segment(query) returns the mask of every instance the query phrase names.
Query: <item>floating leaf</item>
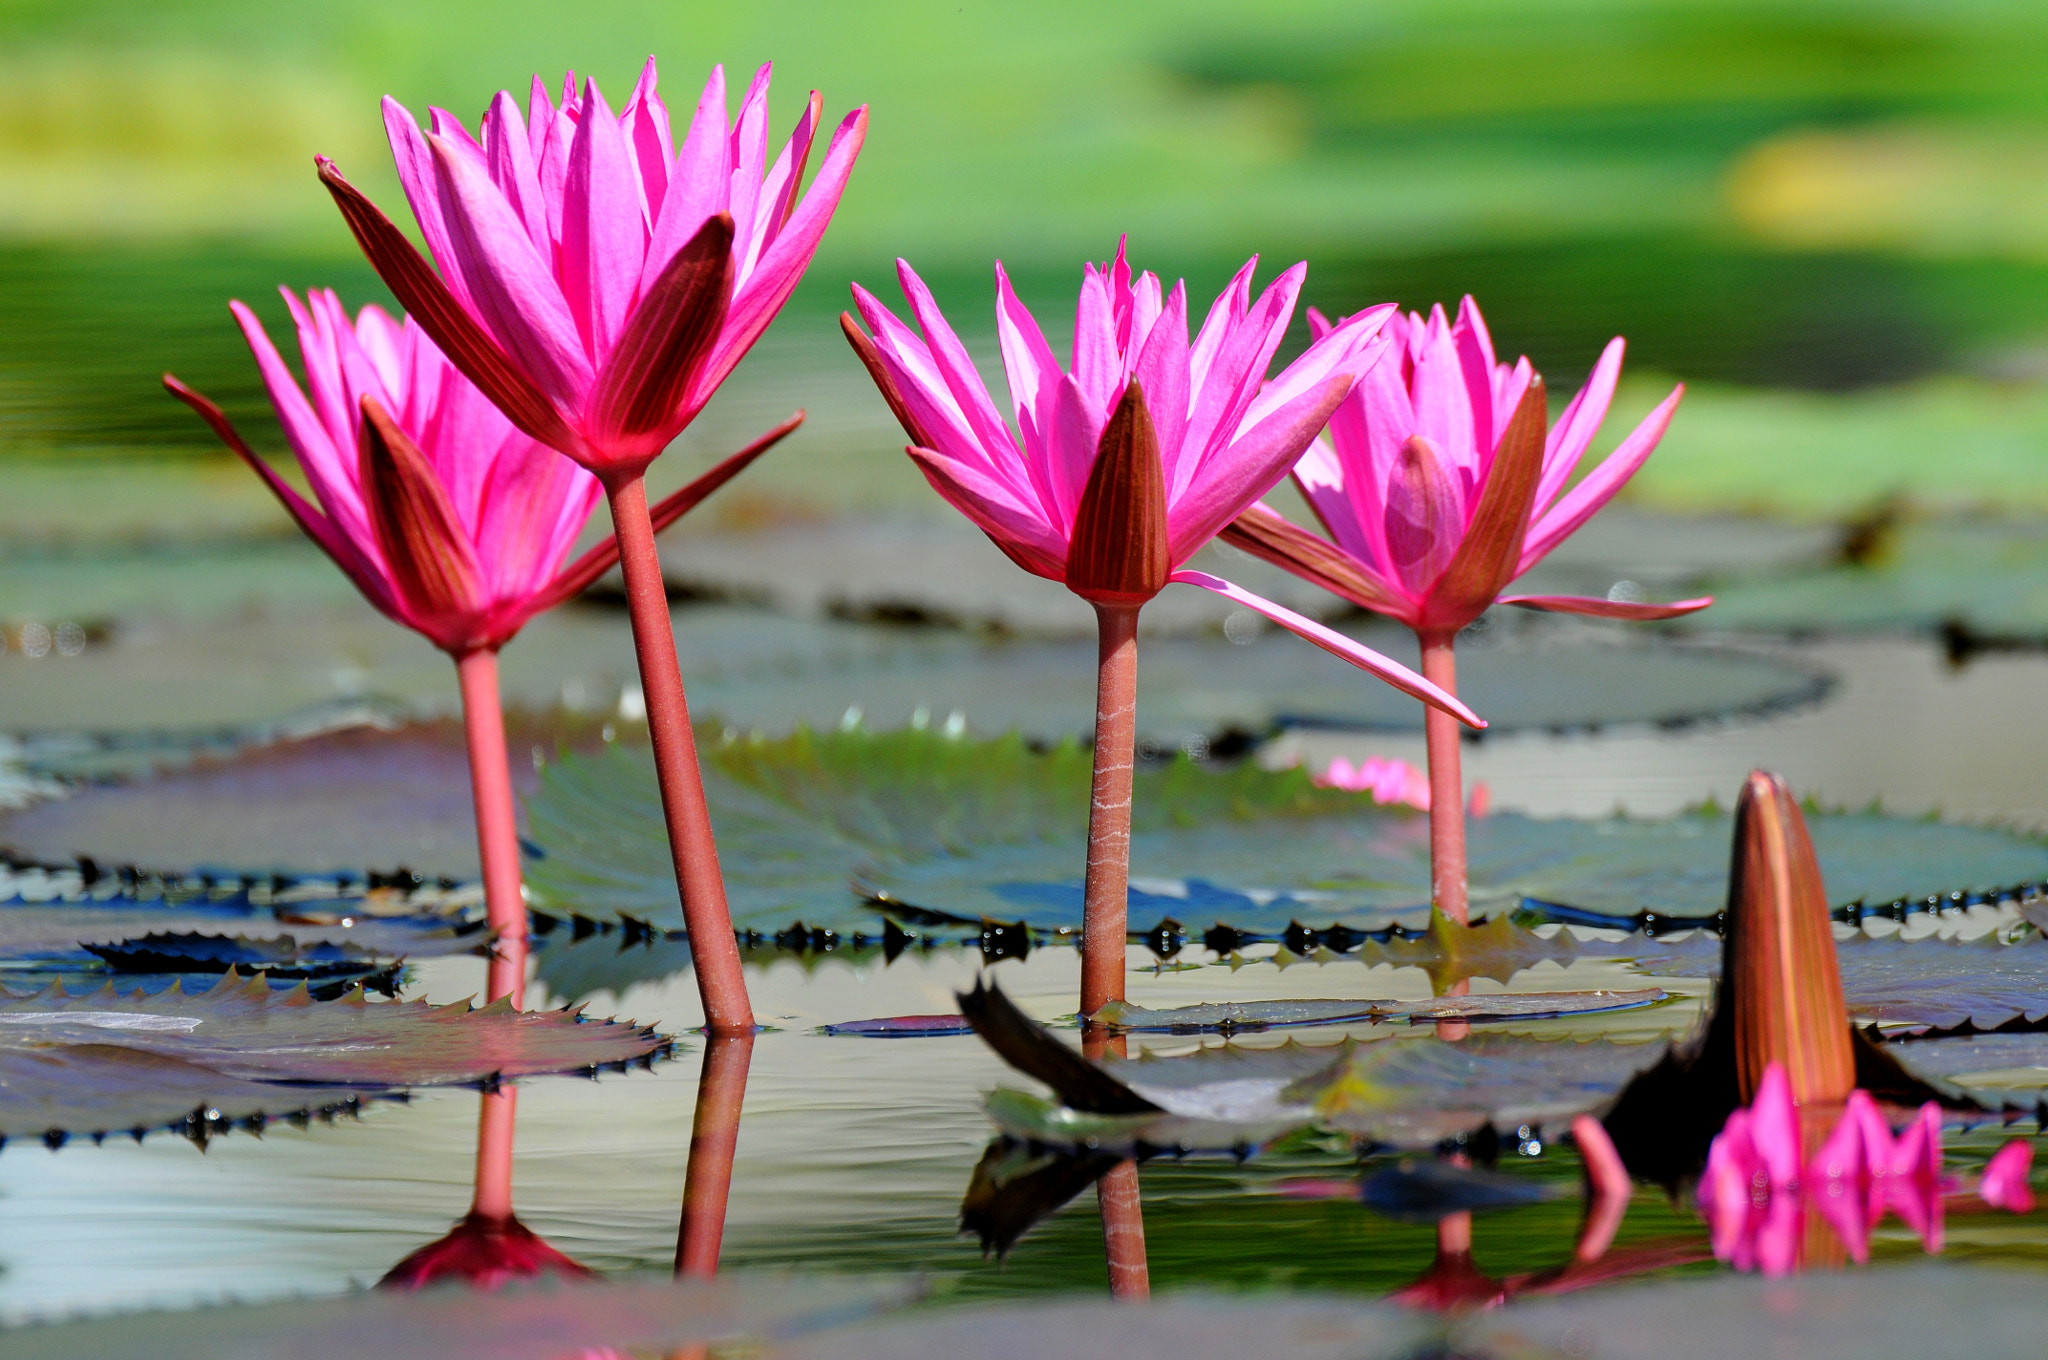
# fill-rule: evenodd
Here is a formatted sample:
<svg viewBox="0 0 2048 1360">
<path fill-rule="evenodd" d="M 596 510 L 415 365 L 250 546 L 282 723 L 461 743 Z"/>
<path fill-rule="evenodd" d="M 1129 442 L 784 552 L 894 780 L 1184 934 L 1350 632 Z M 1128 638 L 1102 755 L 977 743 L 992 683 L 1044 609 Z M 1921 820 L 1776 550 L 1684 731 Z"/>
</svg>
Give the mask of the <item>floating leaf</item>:
<svg viewBox="0 0 2048 1360">
<path fill-rule="evenodd" d="M 454 1286 L 403 1293 L 365 1292 L 342 1297 L 121 1315 L 0 1331 L 0 1349 L 14 1360 L 270 1360 L 359 1360 L 368 1344 L 380 1360 L 558 1360 L 603 1350 L 662 1355 L 697 1343 L 771 1341 L 909 1303 L 922 1291 L 917 1283 L 764 1277 L 713 1281 L 673 1280 L 665 1273 L 659 1278 L 584 1283 L 555 1280 L 505 1286 L 481 1302 L 475 1292 Z"/>
<path fill-rule="evenodd" d="M 183 962 L 168 971 L 221 972 L 226 963 L 247 964 L 334 955 L 375 959 L 435 957 L 475 951 L 484 941 L 481 923 L 433 917 L 378 918 L 370 915 L 334 915 L 331 920 L 307 919 L 295 908 L 263 908 L 240 904 L 147 905 L 118 901 L 107 903 L 20 903 L 0 905 L 0 956 L 13 970 L 33 964 L 72 969 L 101 966 L 103 948 L 137 955 L 154 947 Z"/>
<path fill-rule="evenodd" d="M 1024 922 L 1036 930 L 1079 927 L 1089 757 L 1073 745 L 1034 754 L 1018 737 L 983 740 L 915 730 L 882 734 L 853 730 L 768 740 L 704 738 L 707 785 L 738 926 L 769 933 L 795 919 L 847 933 L 875 919 L 847 888 L 851 878 L 896 901 L 963 921 Z M 1219 771 L 1180 758 L 1139 772 L 1134 803 L 1131 915 L 1137 929 L 1166 917 L 1203 930 L 1212 921 L 1275 940 L 1294 922 L 1361 929 L 1427 921 L 1427 820 L 1409 810 L 1376 807 L 1366 795 L 1312 787 L 1302 770 L 1266 771 L 1247 761 Z M 1469 823 L 1473 903 L 1496 916 L 1530 898 L 1624 916 L 1712 917 L 1725 903 L 1730 818 L 1705 811 L 1662 820 L 1540 820 L 1504 813 Z M 533 838 L 546 854 L 530 866 L 529 883 L 544 909 L 603 917 L 626 913 L 672 929 L 681 925 L 650 760 L 645 750 L 617 745 L 552 762 L 527 807 Z M 1847 812 L 1809 818 L 1824 874 L 1837 900 L 1883 901 L 2038 881 L 2048 870 L 2048 845 L 2010 831 Z M 1550 947 L 1517 941 L 1533 960 Z"/>
<path fill-rule="evenodd" d="M 382 968 L 383 957 L 352 941 L 317 941 L 303 946 L 291 935 L 259 940 L 188 932 L 155 932 L 115 943 L 83 946 L 119 973 L 224 973 L 233 968 L 246 972 L 262 971 L 272 979 L 321 979 L 362 975 Z"/>
<path fill-rule="evenodd" d="M 1353 1022 L 1414 1024 L 1439 1020 L 1492 1021 L 1544 1019 L 1642 1008 L 1667 999 L 1663 990 L 1508 993 L 1440 997 L 1425 1001 L 1383 1001 L 1295 1000 L 1205 1003 L 1166 1009 L 1149 1009 L 1112 1001 L 1090 1019 L 1113 1030 L 1180 1033 L 1257 1031 L 1271 1028 Z"/>
<path fill-rule="evenodd" d="M 1887 1044 L 1884 1049 L 1916 1076 L 1954 1085 L 1992 1109 L 2015 1103 L 2015 1097 L 2031 1101 L 2048 1093 L 2048 1032 L 2017 1032 L 1941 1036 Z"/>
<path fill-rule="evenodd" d="M 76 997 L 54 988 L 29 996 L 0 993 L 0 1052 L 9 1067 L 10 1083 L 0 1089 L 0 1136 L 98 1132 L 162 1126 L 196 1107 L 219 1107 L 228 1117 L 317 1106 L 354 1092 L 380 1093 L 413 1086 L 460 1083 L 587 1069 L 649 1058 L 668 1045 L 661 1036 L 627 1023 L 585 1021 L 572 1012 L 515 1012 L 503 1001 L 473 1011 L 464 1001 L 437 1008 L 420 1002 L 367 1002 L 359 991 L 335 1002 L 314 1002 L 303 989 L 278 994 L 260 977 L 246 980 L 232 971 L 204 995 L 189 995 L 178 987 L 151 997 L 109 988 Z M 157 1066 L 168 1074 L 162 1093 L 150 1083 Z"/>
<path fill-rule="evenodd" d="M 967 1034 L 973 1032 L 969 1021 L 957 1014 L 901 1016 L 841 1022 L 822 1026 L 819 1032 L 831 1035 L 882 1038 L 909 1038 Z"/>
</svg>

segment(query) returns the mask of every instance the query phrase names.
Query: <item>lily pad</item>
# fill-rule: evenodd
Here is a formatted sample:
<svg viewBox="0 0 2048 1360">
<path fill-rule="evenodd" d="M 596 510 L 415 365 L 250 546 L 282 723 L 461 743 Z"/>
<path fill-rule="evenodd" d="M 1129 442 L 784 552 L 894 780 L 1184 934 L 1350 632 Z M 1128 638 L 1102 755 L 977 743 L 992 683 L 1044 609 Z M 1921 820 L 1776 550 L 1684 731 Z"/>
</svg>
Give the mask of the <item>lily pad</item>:
<svg viewBox="0 0 2048 1360">
<path fill-rule="evenodd" d="M 2013 1032 L 1937 1036 L 1887 1044 L 1884 1049 L 1916 1076 L 1950 1083 L 1991 1108 L 2036 1101 L 2048 1095 L 2048 1032 Z"/>
<path fill-rule="evenodd" d="M 723 849 L 736 925 L 769 932 L 797 919 L 847 932 L 875 919 L 847 885 L 965 922 L 1020 920 L 1038 930 L 1079 927 L 1089 759 L 1072 744 L 1035 752 L 1017 736 L 988 740 L 915 729 L 891 733 L 802 731 L 775 741 L 704 732 L 707 791 Z M 1132 925 L 1141 932 L 1165 917 L 1200 930 L 1213 920 L 1258 938 L 1279 939 L 1293 922 L 1361 928 L 1427 924 L 1427 820 L 1411 810 L 1375 806 L 1367 795 L 1313 787 L 1302 770 L 1265 771 L 1248 762 L 1218 769 L 1180 757 L 1139 771 L 1134 804 Z M 1712 917 L 1724 903 L 1731 819 L 1706 810 L 1663 820 L 1541 820 L 1506 814 L 1472 820 L 1469 835 L 1473 902 L 1496 914 L 1532 898 L 1622 916 Z M 642 918 L 673 930 L 681 925 L 650 759 L 643 748 L 618 745 L 552 762 L 526 806 L 538 857 L 528 880 L 544 910 Z M 1818 813 L 1808 817 L 1824 874 L 1838 900 L 1882 901 L 2037 881 L 2048 872 L 2048 843 L 2009 831 L 1863 813 Z"/>
<path fill-rule="evenodd" d="M 334 1298 L 132 1314 L 15 1328 L 0 1333 L 0 1348 L 16 1360 L 281 1360 L 356 1360 L 370 1337 L 381 1360 L 555 1360 L 604 1351 L 662 1355 L 696 1343 L 774 1341 L 909 1303 L 922 1291 L 917 1283 L 768 1277 L 710 1282 L 659 1278 L 577 1282 L 550 1280 L 495 1289 L 484 1304 L 473 1291 L 457 1287 L 398 1293 L 375 1291 Z"/>
<path fill-rule="evenodd" d="M 614 1021 L 586 1021 L 571 1011 L 516 1012 L 504 1001 L 473 1011 L 464 1001 L 440 1008 L 417 1002 L 368 1002 L 359 990 L 338 1001 L 314 1002 L 303 988 L 279 995 L 260 977 L 246 979 L 233 972 L 199 996 L 177 988 L 152 996 L 105 989 L 78 997 L 54 987 L 33 995 L 0 994 L 0 1052 L 10 1080 L 0 1087 L 0 1134 L 15 1136 L 145 1129 L 174 1122 L 196 1107 L 215 1109 L 228 1119 L 330 1103 L 353 1093 L 386 1093 L 413 1086 L 477 1082 L 649 1060 L 669 1044 L 650 1030 Z M 152 1083 L 158 1068 L 166 1074 L 162 1089 Z"/>
<path fill-rule="evenodd" d="M 1545 1019 L 1635 1009 L 1656 1004 L 1668 996 L 1660 990 L 1512 993 L 1438 997 L 1428 1001 L 1296 1000 L 1204 1003 L 1167 1009 L 1149 1009 L 1122 1002 L 1111 1002 L 1090 1019 L 1116 1031 L 1183 1033 L 1256 1031 L 1272 1028 L 1340 1024 L 1350 1022 L 1418 1024 L 1438 1020 L 1493 1021 Z"/>
<path fill-rule="evenodd" d="M 84 946 L 118 973 L 224 973 L 234 968 L 246 972 L 261 971 L 273 979 L 323 979 L 363 975 L 383 968 L 383 957 L 354 942 L 317 941 L 303 946 L 291 935 L 259 940 L 185 932 L 157 932 L 111 944 Z"/>
</svg>

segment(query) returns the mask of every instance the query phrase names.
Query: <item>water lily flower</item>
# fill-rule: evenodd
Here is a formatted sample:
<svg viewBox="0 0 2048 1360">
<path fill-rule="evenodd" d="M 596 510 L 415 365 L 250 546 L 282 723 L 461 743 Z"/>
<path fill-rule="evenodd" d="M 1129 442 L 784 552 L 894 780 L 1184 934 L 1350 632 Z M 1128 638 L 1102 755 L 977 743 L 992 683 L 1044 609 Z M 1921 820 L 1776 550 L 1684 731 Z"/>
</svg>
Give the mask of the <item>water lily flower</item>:
<svg viewBox="0 0 2048 1360">
<path fill-rule="evenodd" d="M 865 106 L 839 123 L 808 193 L 800 188 L 823 108 L 814 91 L 776 160 L 768 162 L 768 66 L 756 73 L 729 125 L 723 67 L 714 68 L 680 146 L 675 142 L 651 57 L 622 110 L 615 115 L 593 81 L 566 77 L 558 103 L 537 78 L 524 116 L 508 92 L 495 96 L 476 136 L 439 108 L 425 132 L 396 101 L 384 100 L 385 120 L 401 181 L 439 273 L 430 268 L 387 218 L 322 158 L 319 172 L 373 266 L 443 351 L 522 431 L 590 468 L 602 484 L 622 546 L 622 566 L 682 904 L 708 1025 L 723 1033 L 753 1028 L 712 833 L 643 486 L 646 466 L 687 426 L 788 300 L 823 236 L 865 137 Z"/>
<path fill-rule="evenodd" d="M 520 998 L 527 933 L 514 809 L 497 680 L 497 653 L 532 616 L 580 593 L 618 561 L 617 542 L 609 539 L 564 565 L 601 492 L 595 477 L 519 431 L 456 370 L 417 325 L 369 305 L 352 319 L 334 292 L 314 289 L 303 301 L 285 289 L 306 375 L 303 389 L 253 313 L 239 301 L 231 305 L 313 498 L 305 499 L 249 448 L 216 405 L 167 374 L 164 380 L 264 481 L 294 520 L 375 607 L 453 656 L 460 680 L 488 911 L 500 941 L 489 993 Z M 791 428 L 790 424 L 726 461 L 661 505 L 660 518 L 669 523 L 739 471 Z"/>
<path fill-rule="evenodd" d="M 1455 694 L 1454 637 L 1497 601 L 1532 609 L 1625 619 L 1666 619 L 1705 608 L 1710 597 L 1662 605 L 1567 596 L 1504 595 L 1505 590 L 1609 501 L 1650 455 L 1666 428 L 1684 389 L 1676 389 L 1604 461 L 1574 486 L 1568 485 L 1607 412 L 1620 371 L 1624 342 L 1616 337 L 1555 426 L 1547 429 L 1546 387 L 1525 356 L 1511 366 L 1499 362 L 1477 305 L 1467 296 L 1453 325 L 1438 306 L 1428 316 L 1395 313 L 1384 324 L 1394 353 L 1367 371 L 1329 421 L 1328 440 L 1308 447 L 1292 474 L 1328 537 L 1300 528 L 1264 506 L 1253 506 L 1221 532 L 1226 541 L 1416 631 L 1425 677 Z M 1456 922 L 1468 919 L 1458 730 L 1439 707 L 1425 714 L 1431 786 L 1433 903 Z M 1311 310 L 1312 336 L 1333 335 L 1351 322 L 1331 323 Z"/>
<path fill-rule="evenodd" d="M 1084 900 L 1083 1014 L 1123 997 L 1138 611 L 1171 581 L 1199 586 L 1258 612 L 1335 654 L 1473 725 L 1484 725 L 1446 691 L 1353 640 L 1208 573 L 1185 568 L 1188 559 L 1282 476 L 1385 347 L 1379 332 L 1392 307 L 1375 308 L 1329 330 L 1270 382 L 1265 377 L 1293 311 L 1307 267 L 1297 264 L 1252 300 L 1253 258 L 1218 297 L 1191 343 L 1185 282 L 1166 290 L 1151 272 L 1134 276 L 1121 243 L 1112 263 L 1084 267 L 1070 365 L 1063 367 L 998 263 L 996 316 L 1015 424 L 1008 423 L 922 280 L 901 260 L 897 274 L 923 338 L 862 287 L 852 289 L 866 330 L 845 314 L 841 326 L 912 442 L 907 451 L 934 488 L 1023 569 L 1065 585 L 1096 608 L 1100 637 L 1095 762 Z"/>
</svg>

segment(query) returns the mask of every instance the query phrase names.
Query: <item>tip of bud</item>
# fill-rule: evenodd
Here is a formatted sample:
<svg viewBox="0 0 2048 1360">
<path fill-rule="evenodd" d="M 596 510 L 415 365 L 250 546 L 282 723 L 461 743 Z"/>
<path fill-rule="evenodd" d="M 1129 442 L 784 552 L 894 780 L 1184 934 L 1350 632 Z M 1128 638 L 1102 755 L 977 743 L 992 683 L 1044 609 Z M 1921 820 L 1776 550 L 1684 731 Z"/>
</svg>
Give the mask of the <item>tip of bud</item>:
<svg viewBox="0 0 2048 1360">
<path fill-rule="evenodd" d="M 1855 1084 L 1854 1054 L 1825 888 L 1804 818 L 1788 786 L 1775 775 L 1759 770 L 1748 776 L 1737 804 L 1724 947 L 1722 1006 L 1731 1007 L 1738 1082 L 1744 1102 L 1753 1100 L 1771 1064 L 1782 1065 L 1798 1103 L 1844 1100 Z"/>
</svg>

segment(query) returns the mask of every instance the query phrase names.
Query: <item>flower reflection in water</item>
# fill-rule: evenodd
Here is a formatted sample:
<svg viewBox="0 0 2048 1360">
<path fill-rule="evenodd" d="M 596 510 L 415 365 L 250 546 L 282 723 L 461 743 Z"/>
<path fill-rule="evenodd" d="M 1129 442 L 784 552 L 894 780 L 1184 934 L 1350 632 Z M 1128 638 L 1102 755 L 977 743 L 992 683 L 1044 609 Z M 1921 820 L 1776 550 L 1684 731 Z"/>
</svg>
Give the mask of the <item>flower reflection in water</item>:
<svg viewBox="0 0 2048 1360">
<path fill-rule="evenodd" d="M 541 1276 L 592 1277 L 596 1272 L 558 1251 L 521 1223 L 513 1211 L 512 1177 L 517 1091 L 509 1085 L 482 1095 L 473 1202 L 468 1213 L 443 1237 L 409 1254 L 379 1281 L 380 1288 L 410 1290 L 455 1280 L 483 1290 Z M 717 1271 L 741 1113 L 753 1046 L 753 1034 L 708 1037 L 693 1123 L 675 1266 L 676 1275 L 710 1279 Z"/>
<path fill-rule="evenodd" d="M 379 1288 L 415 1289 L 448 1281 L 462 1281 L 480 1289 L 494 1289 L 512 1281 L 548 1275 L 588 1278 L 596 1273 L 556 1250 L 519 1222 L 512 1209 L 512 1158 L 517 1092 L 508 1086 L 481 1096 L 475 1192 L 470 1212 L 445 1236 L 408 1255 L 379 1281 Z"/>
</svg>

